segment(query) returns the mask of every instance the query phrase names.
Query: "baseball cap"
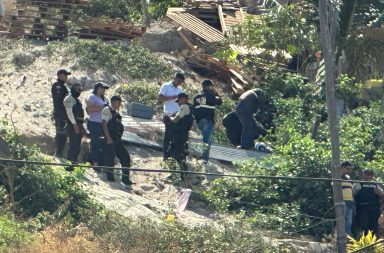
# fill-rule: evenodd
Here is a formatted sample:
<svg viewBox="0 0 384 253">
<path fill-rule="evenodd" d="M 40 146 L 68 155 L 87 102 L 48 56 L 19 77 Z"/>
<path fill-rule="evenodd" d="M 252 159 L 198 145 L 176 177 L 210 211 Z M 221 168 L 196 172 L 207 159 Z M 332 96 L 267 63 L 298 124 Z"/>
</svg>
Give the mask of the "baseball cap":
<svg viewBox="0 0 384 253">
<path fill-rule="evenodd" d="M 213 84 L 212 80 L 208 79 L 207 79 L 203 81 L 202 84 L 203 87 L 208 86 L 212 86 Z"/>
<path fill-rule="evenodd" d="M 111 102 L 115 101 L 126 102 L 122 100 L 121 96 L 117 95 L 115 95 L 111 97 Z"/>
<path fill-rule="evenodd" d="M 188 100 L 189 96 L 185 93 L 183 92 L 178 94 L 176 102 L 177 102 L 182 98 L 187 98 Z"/>
<path fill-rule="evenodd" d="M 57 75 L 63 74 L 66 75 L 71 75 L 71 72 L 67 71 L 69 70 L 63 69 L 59 69 L 57 73 Z"/>
<path fill-rule="evenodd" d="M 109 89 L 110 87 L 110 86 L 104 83 L 100 82 L 96 83 L 94 86 L 94 90 L 97 90 L 99 88 Z"/>
</svg>

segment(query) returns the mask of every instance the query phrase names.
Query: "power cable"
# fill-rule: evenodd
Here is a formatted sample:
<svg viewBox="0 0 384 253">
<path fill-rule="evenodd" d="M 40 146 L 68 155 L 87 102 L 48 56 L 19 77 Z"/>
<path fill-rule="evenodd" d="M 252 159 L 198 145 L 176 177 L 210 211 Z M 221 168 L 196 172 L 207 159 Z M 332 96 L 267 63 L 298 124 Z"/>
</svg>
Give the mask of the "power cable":
<svg viewBox="0 0 384 253">
<path fill-rule="evenodd" d="M 18 160 L 12 159 L 0 158 L 0 162 L 6 163 L 17 164 L 45 165 L 48 166 L 59 166 L 66 167 L 70 166 L 84 168 L 88 168 L 99 169 L 103 171 L 119 170 L 126 169 L 133 172 L 161 173 L 181 174 L 182 173 L 186 174 L 207 176 L 218 177 L 243 178 L 250 179 L 273 180 L 278 180 L 311 181 L 336 182 L 366 183 L 384 184 L 383 182 L 377 181 L 371 182 L 373 181 L 351 180 L 342 179 L 324 178 L 305 177 L 285 176 L 279 176 L 257 175 L 249 175 L 229 174 L 209 173 L 205 172 L 185 171 L 177 170 L 155 169 L 148 169 L 134 168 L 124 167 L 118 168 L 106 166 L 98 166 L 79 164 L 63 163 L 45 162 L 26 160 Z"/>
</svg>

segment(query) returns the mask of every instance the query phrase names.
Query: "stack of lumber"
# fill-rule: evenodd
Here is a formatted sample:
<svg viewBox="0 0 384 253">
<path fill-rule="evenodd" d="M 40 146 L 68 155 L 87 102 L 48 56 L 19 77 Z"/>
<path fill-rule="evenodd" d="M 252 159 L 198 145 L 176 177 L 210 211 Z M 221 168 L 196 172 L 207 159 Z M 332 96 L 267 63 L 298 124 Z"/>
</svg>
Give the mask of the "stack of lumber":
<svg viewBox="0 0 384 253">
<path fill-rule="evenodd" d="M 243 21 L 247 13 L 236 2 L 230 1 L 195 1 L 186 3 L 190 4 L 182 8 L 168 8 L 167 16 L 187 29 L 209 42 L 215 41 L 214 42 L 223 40 L 225 35 L 231 33 L 231 27 L 236 25 Z"/>
<path fill-rule="evenodd" d="M 76 8 L 79 6 L 86 7 L 90 5 L 90 2 L 83 0 L 16 0 L 15 7 L 9 21 L 9 35 L 46 40 L 51 40 L 64 39 L 70 35 L 70 28 L 69 28 L 66 21 L 71 21 L 75 23 L 78 29 L 74 32 L 71 35 L 75 35 L 81 38 L 109 40 L 132 39 L 143 34 L 147 28 L 140 26 L 135 26 L 132 24 L 125 23 L 120 20 L 113 21 L 109 21 L 94 19 L 81 23 L 77 22 Z"/>
</svg>

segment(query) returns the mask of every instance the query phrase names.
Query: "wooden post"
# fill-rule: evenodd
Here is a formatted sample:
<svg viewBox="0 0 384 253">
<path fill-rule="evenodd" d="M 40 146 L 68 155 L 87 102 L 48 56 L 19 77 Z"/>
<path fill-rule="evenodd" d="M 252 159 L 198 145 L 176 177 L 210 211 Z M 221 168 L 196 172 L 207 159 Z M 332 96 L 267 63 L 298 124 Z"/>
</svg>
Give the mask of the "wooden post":
<svg viewBox="0 0 384 253">
<path fill-rule="evenodd" d="M 5 164 L 4 170 L 7 181 L 9 199 L 9 203 L 11 210 L 13 210 L 15 205 L 14 188 L 14 178 L 12 172 L 12 168 L 11 168 L 6 165 Z"/>
<path fill-rule="evenodd" d="M 149 27 L 150 23 L 150 20 L 148 11 L 147 4 L 146 0 L 141 0 L 142 7 L 143 11 L 144 21 L 146 27 Z"/>
<path fill-rule="evenodd" d="M 332 153 L 331 168 L 332 174 L 332 178 L 337 179 L 341 179 L 340 162 L 339 124 L 336 112 L 335 80 L 337 77 L 337 71 L 335 74 L 336 52 L 336 31 L 338 20 L 338 7 L 330 0 L 321 0 L 319 4 L 320 30 L 320 34 L 325 62 L 326 101 L 328 114 L 328 119 Z M 337 249 L 338 253 L 346 253 L 346 236 L 345 221 L 343 211 L 343 204 L 341 182 L 333 182 L 333 194 L 336 217 Z"/>
<path fill-rule="evenodd" d="M 223 34 L 225 35 L 227 30 L 226 27 L 226 26 L 223 13 L 222 7 L 219 3 L 218 8 L 218 13 L 219 17 L 222 30 Z"/>
</svg>

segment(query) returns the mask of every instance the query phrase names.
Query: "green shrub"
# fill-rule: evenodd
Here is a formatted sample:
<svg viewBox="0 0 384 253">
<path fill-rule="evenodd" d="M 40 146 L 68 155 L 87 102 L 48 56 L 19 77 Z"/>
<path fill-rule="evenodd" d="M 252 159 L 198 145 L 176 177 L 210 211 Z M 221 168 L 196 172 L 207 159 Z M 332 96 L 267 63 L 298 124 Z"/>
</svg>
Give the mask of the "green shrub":
<svg viewBox="0 0 384 253">
<path fill-rule="evenodd" d="M 124 97 L 125 101 L 130 102 L 135 102 L 142 103 L 160 110 L 160 105 L 158 101 L 158 95 L 160 87 L 160 86 L 154 83 L 143 81 L 137 81 L 139 82 L 135 82 L 128 84 L 124 84 L 116 91 Z"/>
<path fill-rule="evenodd" d="M 172 77 L 174 73 L 170 65 L 164 62 L 155 54 L 151 52 L 138 43 L 117 42 L 112 44 L 97 40 L 90 40 L 70 39 L 65 42 L 51 42 L 47 48 L 47 52 L 51 54 L 60 50 L 60 49 L 71 55 L 75 56 L 77 60 L 77 67 L 86 70 L 93 70 L 104 69 L 109 71 L 114 74 L 128 75 L 135 79 L 167 79 Z"/>
<path fill-rule="evenodd" d="M 22 223 L 18 222 L 11 218 L 6 215 L 0 215 L 0 252 L 6 252 L 10 249 L 18 249 L 29 244 L 33 239 L 31 234 L 25 230 Z"/>
<path fill-rule="evenodd" d="M 88 212 L 93 212 L 98 208 L 81 185 L 82 172 L 78 171 L 74 173 L 65 172 L 64 168 L 44 165 L 35 165 L 29 164 L 17 163 L 13 165 L 12 173 L 15 189 L 15 207 L 12 208 L 20 215 L 30 217 L 34 217 L 40 213 L 44 212 L 53 213 L 62 207 L 64 203 L 68 202 L 68 205 L 59 216 L 64 216 L 68 213 L 75 222 L 87 219 Z M 28 160 L 46 162 L 54 162 L 44 157 L 36 147 L 28 147 L 24 142 L 22 136 L 7 127 L 7 123 L 3 121 L 2 128 L 7 129 L 3 137 L 9 143 L 11 154 L 11 158 L 18 160 Z M 4 173 L 3 166 L 9 166 L 3 164 L 0 173 L 0 178 L 3 185 L 8 185 Z"/>
</svg>

